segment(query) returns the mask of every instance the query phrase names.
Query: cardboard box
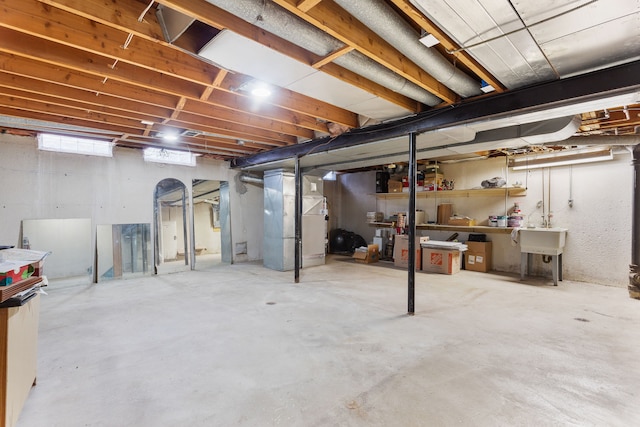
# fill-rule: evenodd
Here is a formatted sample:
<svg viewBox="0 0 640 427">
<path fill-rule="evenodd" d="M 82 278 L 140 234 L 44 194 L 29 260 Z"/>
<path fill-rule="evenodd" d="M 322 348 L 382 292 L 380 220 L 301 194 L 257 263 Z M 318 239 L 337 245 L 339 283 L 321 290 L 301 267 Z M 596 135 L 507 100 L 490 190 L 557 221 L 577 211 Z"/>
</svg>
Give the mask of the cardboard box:
<svg viewBox="0 0 640 427">
<path fill-rule="evenodd" d="M 398 193 L 402 192 L 402 182 L 398 181 L 388 181 L 388 192 L 391 193 Z"/>
<path fill-rule="evenodd" d="M 471 218 L 463 217 L 450 217 L 447 223 L 447 225 L 460 226 L 475 226 L 476 224 L 476 220 Z"/>
<path fill-rule="evenodd" d="M 427 272 L 445 274 L 451 275 L 460 272 L 460 251 L 456 250 L 446 250 L 427 248 L 422 248 L 422 271 Z"/>
<path fill-rule="evenodd" d="M 394 243 L 394 250 L 393 255 L 394 263 L 395 267 L 408 268 L 409 247 L 409 241 L 407 235 L 396 235 Z M 415 260 L 415 269 L 420 271 L 421 267 L 421 260 L 422 262 L 421 254 L 420 237 L 416 237 L 415 240 L 416 253 Z"/>
<path fill-rule="evenodd" d="M 366 251 L 362 251 L 356 250 L 353 256 L 356 262 L 363 263 L 373 263 L 379 261 L 379 248 L 377 244 L 369 244 Z"/>
<path fill-rule="evenodd" d="M 492 242 L 480 242 L 468 241 L 466 244 L 468 248 L 467 252 L 465 254 L 465 269 L 470 271 L 489 272 L 492 268 Z"/>
</svg>

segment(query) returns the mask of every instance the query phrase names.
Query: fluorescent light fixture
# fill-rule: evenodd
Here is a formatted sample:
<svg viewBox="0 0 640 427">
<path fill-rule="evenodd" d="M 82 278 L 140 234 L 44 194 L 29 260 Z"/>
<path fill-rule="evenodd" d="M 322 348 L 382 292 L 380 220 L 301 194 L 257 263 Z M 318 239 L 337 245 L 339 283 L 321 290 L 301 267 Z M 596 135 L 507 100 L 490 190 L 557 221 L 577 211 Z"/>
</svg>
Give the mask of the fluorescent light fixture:
<svg viewBox="0 0 640 427">
<path fill-rule="evenodd" d="M 590 147 L 587 148 L 568 150 L 551 153 L 537 154 L 520 156 L 509 159 L 509 165 L 514 170 L 523 170 L 548 167 L 552 167 L 604 161 L 613 160 L 613 154 L 610 147 Z"/>
<path fill-rule="evenodd" d="M 420 37 L 419 41 L 427 47 L 430 48 L 440 43 L 438 39 L 432 34 L 429 33 L 425 33 L 424 35 Z"/>
<path fill-rule="evenodd" d="M 113 157 L 113 144 L 109 141 L 100 140 L 85 138 L 58 135 L 42 133 L 38 135 L 38 149 L 45 151 L 50 151 L 66 153 L 109 157 Z"/>
<path fill-rule="evenodd" d="M 162 148 L 152 148 L 151 147 L 143 149 L 143 155 L 144 161 L 168 164 L 172 164 L 190 166 L 196 166 L 196 155 L 190 152 L 179 151 L 175 150 L 169 150 Z"/>
</svg>

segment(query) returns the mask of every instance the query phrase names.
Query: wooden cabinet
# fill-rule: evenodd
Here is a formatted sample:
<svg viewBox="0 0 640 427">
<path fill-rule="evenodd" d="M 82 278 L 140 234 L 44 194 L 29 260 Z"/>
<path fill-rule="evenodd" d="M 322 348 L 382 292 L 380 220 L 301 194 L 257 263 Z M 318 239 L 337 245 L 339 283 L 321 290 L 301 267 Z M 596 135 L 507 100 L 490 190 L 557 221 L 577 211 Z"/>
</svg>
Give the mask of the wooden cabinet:
<svg viewBox="0 0 640 427">
<path fill-rule="evenodd" d="M 37 294 L 21 307 L 0 308 L 0 426 L 7 427 L 13 427 L 16 423 L 30 391 L 36 380 L 38 327 L 40 296 Z"/>
</svg>

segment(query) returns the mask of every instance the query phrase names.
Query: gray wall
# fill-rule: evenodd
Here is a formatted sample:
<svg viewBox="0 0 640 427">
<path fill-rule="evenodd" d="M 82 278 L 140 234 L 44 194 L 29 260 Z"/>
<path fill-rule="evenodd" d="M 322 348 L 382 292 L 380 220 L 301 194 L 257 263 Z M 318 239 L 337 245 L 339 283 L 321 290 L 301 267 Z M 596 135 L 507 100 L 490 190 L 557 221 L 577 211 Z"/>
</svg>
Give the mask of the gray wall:
<svg viewBox="0 0 640 427">
<path fill-rule="evenodd" d="M 262 188 L 249 185 L 239 186 L 235 179 L 237 172 L 229 169 L 226 162 L 199 157 L 196 167 L 177 166 L 143 162 L 142 151 L 117 147 L 112 158 L 107 158 L 40 151 L 34 138 L 8 135 L 0 135 L 0 181 L 2 185 L 0 209 L 2 213 L 0 224 L 0 244 L 19 245 L 20 225 L 23 219 L 91 218 L 93 237 L 92 244 L 95 245 L 95 232 L 97 224 L 153 223 L 153 195 L 156 184 L 164 178 L 176 178 L 183 182 L 191 194 L 192 179 L 203 179 L 229 181 L 232 220 L 231 225 L 233 242 L 247 242 L 248 253 L 234 257 L 233 262 L 251 261 L 262 259 L 262 213 L 263 209 Z"/>
</svg>

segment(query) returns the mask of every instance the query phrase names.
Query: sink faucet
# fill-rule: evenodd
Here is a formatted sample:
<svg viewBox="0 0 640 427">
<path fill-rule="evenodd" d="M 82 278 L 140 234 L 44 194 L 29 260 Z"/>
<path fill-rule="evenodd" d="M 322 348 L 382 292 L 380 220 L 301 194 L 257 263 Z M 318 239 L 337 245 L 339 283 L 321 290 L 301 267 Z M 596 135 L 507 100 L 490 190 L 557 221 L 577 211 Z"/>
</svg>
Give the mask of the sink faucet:
<svg viewBox="0 0 640 427">
<path fill-rule="evenodd" d="M 542 227 L 545 228 L 551 228 L 551 218 L 553 217 L 553 213 L 551 212 L 549 212 L 549 213 L 545 215 L 544 213 L 542 216 Z"/>
</svg>

